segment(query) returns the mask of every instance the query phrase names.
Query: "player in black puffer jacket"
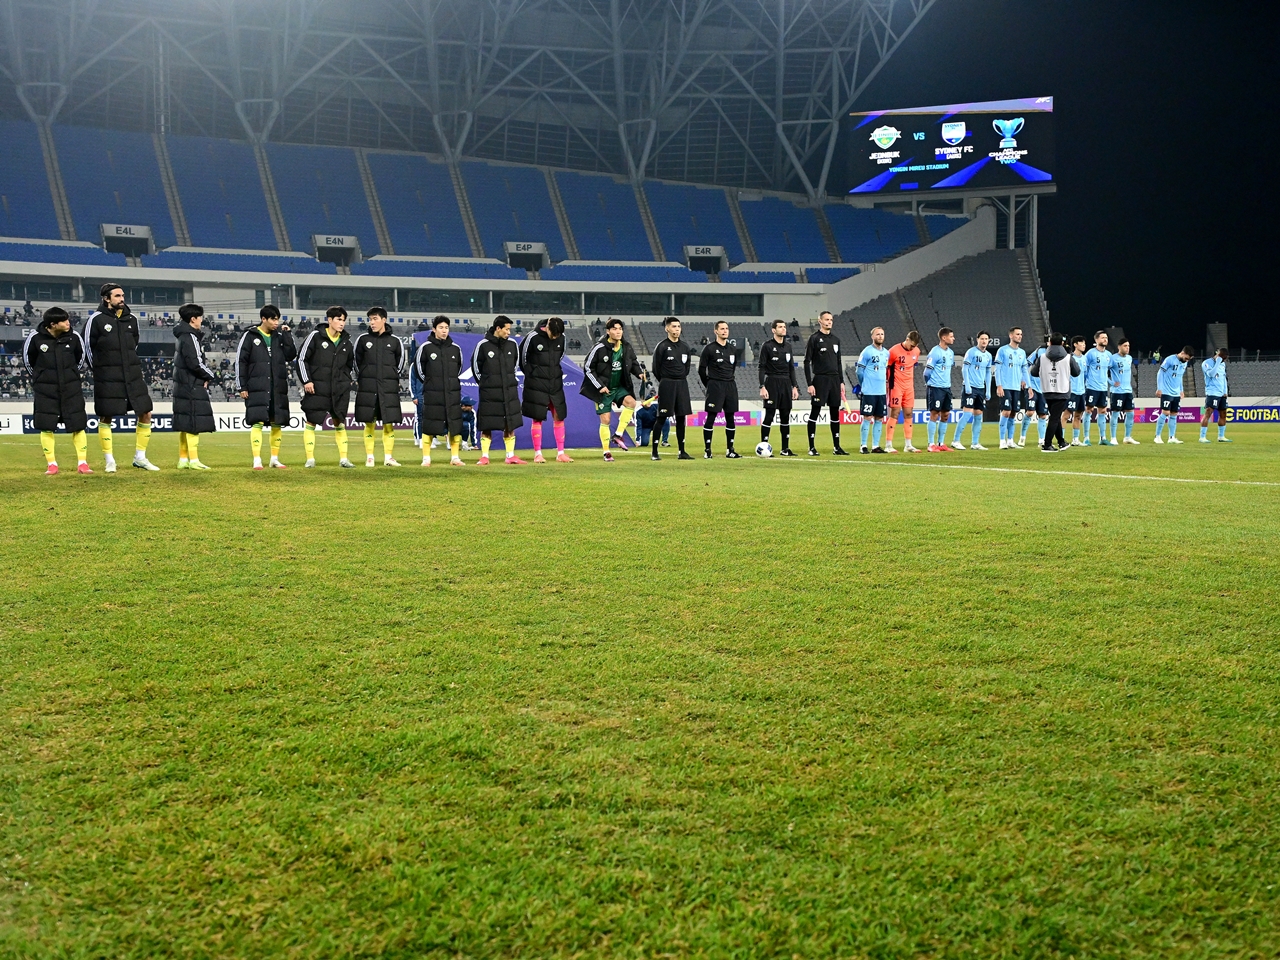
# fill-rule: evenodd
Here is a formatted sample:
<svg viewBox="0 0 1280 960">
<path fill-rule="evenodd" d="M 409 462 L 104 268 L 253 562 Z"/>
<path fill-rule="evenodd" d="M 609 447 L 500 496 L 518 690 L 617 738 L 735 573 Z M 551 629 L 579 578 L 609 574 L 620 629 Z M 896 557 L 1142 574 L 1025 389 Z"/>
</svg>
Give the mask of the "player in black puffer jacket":
<svg viewBox="0 0 1280 960">
<path fill-rule="evenodd" d="M 561 462 L 573 462 L 564 450 L 565 434 L 564 422 L 567 416 L 567 403 L 563 386 L 564 322 L 560 317 L 552 317 L 538 325 L 534 333 L 525 337 L 520 346 L 520 365 L 524 374 L 522 414 L 532 420 L 531 429 L 535 463 L 545 462 L 542 452 L 543 422 L 550 411 L 558 451 L 557 460 Z"/>
<path fill-rule="evenodd" d="M 463 363 L 461 350 L 449 335 L 450 319 L 442 315 L 434 318 L 432 332 L 418 347 L 414 364 L 417 415 L 422 437 L 423 466 L 429 466 L 431 445 L 435 436 L 448 436 L 451 451 L 451 465 L 461 465 L 462 419 L 460 377 Z"/>
<path fill-rule="evenodd" d="M 202 346 L 203 307 L 190 302 L 179 309 L 180 322 L 173 328 L 176 341 L 174 362 L 173 405 L 173 426 L 179 433 L 179 469 L 208 470 L 198 456 L 199 434 L 217 430 L 208 389 L 209 384 L 219 379 L 205 361 Z"/>
<path fill-rule="evenodd" d="M 72 332 L 68 313 L 63 308 L 53 307 L 44 313 L 34 332 L 23 344 L 23 361 L 31 381 L 34 396 L 33 415 L 34 426 L 40 432 L 41 444 L 47 463 L 46 476 L 59 473 L 55 452 L 55 431 L 60 423 L 72 434 L 80 474 L 93 473 L 87 463 L 87 417 L 82 390 L 81 371 L 85 364 L 85 348 L 79 335 Z"/>
<path fill-rule="evenodd" d="M 478 463 L 482 466 L 488 464 L 491 445 L 491 431 L 502 430 L 507 464 L 524 464 L 515 454 L 515 431 L 522 423 L 518 381 L 516 374 L 519 364 L 519 352 L 516 344 L 509 339 L 512 320 L 504 315 L 498 315 L 484 337 L 476 346 L 472 355 L 472 370 L 478 385 L 479 399 L 477 414 L 477 427 L 480 437 L 482 455 Z"/>
<path fill-rule="evenodd" d="M 354 342 L 354 367 L 356 383 L 355 419 L 363 423 L 367 467 L 374 467 L 375 423 L 383 423 L 384 466 L 400 466 L 394 457 L 394 427 L 402 418 L 399 377 L 405 363 L 404 344 L 390 330 L 386 311 L 379 306 L 368 310 L 369 332 L 360 335 Z"/>
<path fill-rule="evenodd" d="M 315 431 L 327 418 L 332 420 L 340 466 L 347 469 L 354 466 L 348 458 L 348 444 L 346 420 L 350 404 L 354 348 L 351 338 L 345 331 L 347 312 L 340 306 L 331 306 L 326 312 L 326 327 L 314 330 L 304 339 L 299 349 L 297 368 L 304 392 L 300 402 L 306 422 L 304 428 L 305 468 L 315 467 Z"/>
<path fill-rule="evenodd" d="M 108 283 L 101 286 L 99 308 L 85 323 L 81 337 L 84 342 L 87 362 L 93 371 L 95 412 L 99 419 L 99 439 L 106 461 L 106 472 L 114 473 L 116 468 L 113 453 L 112 418 L 124 416 L 132 410 L 137 416 L 133 466 L 150 471 L 158 470 L 145 456 L 151 432 L 152 400 L 147 388 L 137 347 L 140 338 L 138 322 L 125 302 L 123 289 L 118 284 Z"/>
<path fill-rule="evenodd" d="M 270 424 L 270 467 L 284 469 L 279 457 L 282 428 L 290 420 L 288 368 L 298 354 L 288 326 L 280 324 L 280 310 L 275 305 L 266 305 L 260 309 L 260 324 L 242 335 L 237 351 L 236 374 L 236 388 L 246 405 L 245 422 L 251 426 L 251 445 L 255 470 L 262 470 L 261 453 L 263 426 Z"/>
</svg>

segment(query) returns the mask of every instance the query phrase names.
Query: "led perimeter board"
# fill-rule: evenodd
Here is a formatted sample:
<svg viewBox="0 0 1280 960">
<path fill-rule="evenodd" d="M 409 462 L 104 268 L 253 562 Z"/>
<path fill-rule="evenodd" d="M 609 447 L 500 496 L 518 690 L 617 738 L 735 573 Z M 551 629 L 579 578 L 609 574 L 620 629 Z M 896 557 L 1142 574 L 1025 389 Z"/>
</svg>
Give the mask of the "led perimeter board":
<svg viewBox="0 0 1280 960">
<path fill-rule="evenodd" d="M 942 190 L 1004 191 L 1054 182 L 1053 97 L 1032 98 L 850 114 L 850 194 L 896 194 Z"/>
</svg>

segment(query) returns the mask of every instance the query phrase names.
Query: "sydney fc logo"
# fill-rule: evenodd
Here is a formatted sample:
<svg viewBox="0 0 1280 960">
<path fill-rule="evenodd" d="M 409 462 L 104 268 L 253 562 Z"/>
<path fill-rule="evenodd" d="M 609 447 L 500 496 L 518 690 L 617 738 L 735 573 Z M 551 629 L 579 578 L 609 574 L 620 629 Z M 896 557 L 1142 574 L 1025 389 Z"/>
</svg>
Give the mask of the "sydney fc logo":
<svg viewBox="0 0 1280 960">
<path fill-rule="evenodd" d="M 1020 132 L 1024 125 L 1024 118 L 1019 117 L 1009 120 L 993 119 L 993 128 L 1002 138 L 999 145 L 1001 149 L 1013 149 L 1017 147 L 1016 135 Z"/>
<path fill-rule="evenodd" d="M 891 126 L 886 125 L 876 128 L 872 133 L 870 138 L 876 145 L 882 149 L 887 149 L 895 143 L 901 136 L 901 131 Z"/>
<path fill-rule="evenodd" d="M 942 140 L 949 145 L 953 146 L 957 145 L 963 141 L 967 134 L 966 122 L 962 121 L 956 122 L 946 122 L 942 124 Z"/>
</svg>

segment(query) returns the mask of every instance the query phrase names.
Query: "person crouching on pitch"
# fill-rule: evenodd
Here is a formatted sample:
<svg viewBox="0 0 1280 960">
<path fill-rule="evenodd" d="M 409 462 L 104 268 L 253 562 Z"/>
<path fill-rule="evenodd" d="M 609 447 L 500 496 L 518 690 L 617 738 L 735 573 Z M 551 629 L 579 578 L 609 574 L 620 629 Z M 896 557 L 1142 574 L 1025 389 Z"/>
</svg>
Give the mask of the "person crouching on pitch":
<svg viewBox="0 0 1280 960">
<path fill-rule="evenodd" d="M 400 467 L 394 456 L 394 427 L 402 418 L 400 378 L 405 362 L 404 344 L 391 331 L 386 310 L 380 307 L 373 307 L 367 311 L 369 330 L 356 339 L 353 348 L 353 368 L 356 384 L 355 419 L 362 423 L 367 467 L 375 467 L 375 424 L 382 423 L 384 466 Z"/>
<path fill-rule="evenodd" d="M 714 342 L 705 347 L 700 358 L 698 374 L 706 392 L 704 409 L 706 418 L 703 429 L 704 441 L 704 458 L 711 459 L 713 455 L 711 449 L 714 433 L 714 422 L 718 413 L 724 413 L 727 450 L 726 457 L 732 459 L 742 458 L 734 448 L 736 431 L 735 416 L 738 409 L 738 395 L 735 378 L 738 348 L 728 342 L 729 327 L 727 321 L 721 320 L 714 324 Z"/>
<path fill-rule="evenodd" d="M 327 417 L 333 421 L 340 468 L 355 468 L 348 456 L 348 441 L 346 419 L 350 403 L 351 374 L 354 348 L 350 336 L 345 331 L 348 315 L 342 306 L 331 306 L 326 312 L 326 327 L 314 330 L 304 339 L 299 350 L 297 369 L 303 388 L 301 404 L 306 422 L 304 428 L 305 468 L 315 468 L 316 430 Z"/>
<path fill-rule="evenodd" d="M 116 473 L 116 463 L 113 455 L 112 418 L 134 412 L 137 419 L 133 467 L 150 471 L 160 470 L 145 457 L 151 431 L 153 404 L 146 383 L 137 349 L 140 337 L 137 320 L 126 303 L 123 289 L 114 282 L 101 285 L 99 309 L 85 322 L 81 336 L 85 349 L 87 363 L 93 373 L 95 415 L 99 418 L 99 440 L 105 459 L 105 473 Z"/>
<path fill-rule="evenodd" d="M 535 452 L 534 463 L 545 463 L 542 453 L 543 423 L 549 412 L 552 418 L 558 462 L 573 462 L 565 451 L 565 421 L 567 414 L 567 403 L 563 387 L 564 321 L 558 317 L 552 317 L 538 325 L 534 333 L 524 338 L 520 347 L 520 367 L 524 374 L 522 413 L 531 420 L 532 443 Z"/>
<path fill-rule="evenodd" d="M 282 325 L 279 307 L 267 305 L 260 309 L 260 324 L 243 334 L 237 350 L 236 377 L 237 390 L 246 404 L 245 423 L 250 425 L 253 470 L 263 470 L 261 455 L 263 426 L 270 425 L 270 468 L 285 469 L 279 457 L 283 426 L 290 421 L 288 364 L 297 359 L 297 350 L 287 325 Z"/>
<path fill-rule="evenodd" d="M 422 445 L 422 466 L 430 466 L 430 453 L 435 436 L 447 437 L 451 453 L 450 464 L 456 466 L 464 465 L 460 455 L 463 425 L 460 378 L 463 366 L 461 349 L 450 337 L 450 319 L 441 315 L 434 318 L 431 335 L 418 346 L 414 362 L 414 372 L 420 394 L 417 400 L 417 420 L 421 427 Z"/>
<path fill-rule="evenodd" d="M 477 465 L 488 465 L 491 446 L 491 431 L 502 431 L 506 454 L 505 463 L 519 466 L 526 462 L 515 455 L 515 432 L 523 422 L 516 371 L 519 365 L 519 352 L 516 344 L 509 339 L 512 321 L 504 315 L 498 315 L 482 340 L 478 342 L 472 356 L 472 370 L 478 386 L 479 402 L 477 413 L 477 428 L 480 435 L 481 455 Z"/>
<path fill-rule="evenodd" d="M 220 380 L 205 360 L 202 345 L 203 308 L 199 304 L 189 303 L 179 308 L 180 321 L 174 328 L 176 343 L 173 365 L 173 427 L 179 434 L 179 457 L 178 468 L 201 471 L 212 469 L 199 460 L 199 434 L 216 432 L 216 422 L 208 389 L 210 384 Z"/>
<path fill-rule="evenodd" d="M 86 351 L 81 337 L 72 332 L 68 312 L 58 306 L 45 311 L 33 334 L 23 344 L 23 360 L 32 384 L 34 397 L 33 416 L 35 428 L 40 432 L 41 445 L 47 462 L 46 476 L 53 476 L 59 473 L 55 450 L 55 431 L 60 423 L 71 433 L 78 460 L 78 473 L 92 474 L 87 461 L 87 417 L 82 388 L 81 371 L 86 361 Z"/>
<path fill-rule="evenodd" d="M 645 374 L 631 345 L 624 337 L 623 321 L 611 317 L 606 323 L 604 337 L 592 347 L 584 362 L 584 374 L 580 394 L 594 402 L 600 422 L 599 434 L 605 462 L 613 462 L 610 444 L 626 450 L 625 433 L 635 414 L 637 391 L 634 384 L 637 378 L 643 384 Z M 620 410 L 616 433 L 610 433 L 611 410 L 615 405 Z"/>
</svg>

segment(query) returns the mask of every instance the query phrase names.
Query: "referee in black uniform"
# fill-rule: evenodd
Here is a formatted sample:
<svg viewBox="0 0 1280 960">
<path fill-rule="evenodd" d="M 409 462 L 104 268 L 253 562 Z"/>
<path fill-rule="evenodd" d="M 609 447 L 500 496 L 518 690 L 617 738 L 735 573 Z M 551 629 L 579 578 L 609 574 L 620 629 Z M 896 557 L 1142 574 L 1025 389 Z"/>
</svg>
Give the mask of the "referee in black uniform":
<svg viewBox="0 0 1280 960">
<path fill-rule="evenodd" d="M 691 366 L 692 350 L 680 338 L 682 322 L 676 317 L 668 317 L 663 321 L 667 337 L 656 347 L 651 364 L 651 373 L 658 383 L 657 417 L 652 436 L 651 458 L 659 461 L 658 444 L 663 425 L 669 417 L 675 416 L 677 442 L 679 450 L 678 460 L 694 459 L 685 450 L 686 417 L 693 414 L 687 381 Z"/>
<path fill-rule="evenodd" d="M 764 412 L 761 424 L 761 443 L 768 443 L 771 425 L 776 418 L 780 430 L 781 444 L 780 455 L 787 457 L 796 456 L 789 448 L 789 428 L 793 401 L 799 398 L 798 386 L 790 343 L 786 339 L 786 323 L 779 319 L 771 323 L 772 338 L 761 347 L 758 360 L 761 398 L 764 402 Z"/>
<path fill-rule="evenodd" d="M 741 458 L 734 448 L 736 432 L 735 418 L 739 405 L 735 376 L 736 365 L 739 353 L 738 348 L 728 342 L 729 327 L 726 321 L 720 320 L 714 324 L 715 341 L 702 350 L 698 373 L 706 391 L 704 433 L 704 459 L 712 458 L 711 448 L 714 434 L 714 421 L 720 412 L 724 412 L 727 450 L 726 457 L 732 459 Z"/>
<path fill-rule="evenodd" d="M 846 399 L 839 338 L 832 333 L 833 313 L 824 310 L 819 316 L 819 331 L 810 336 L 804 360 L 805 374 L 811 399 L 811 409 L 807 425 L 810 456 L 819 456 L 815 443 L 818 418 L 825 405 L 829 411 L 834 455 L 849 455 L 840 447 L 840 410 Z"/>
</svg>

